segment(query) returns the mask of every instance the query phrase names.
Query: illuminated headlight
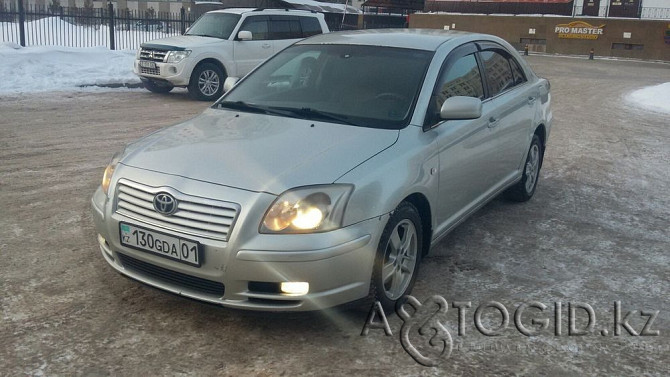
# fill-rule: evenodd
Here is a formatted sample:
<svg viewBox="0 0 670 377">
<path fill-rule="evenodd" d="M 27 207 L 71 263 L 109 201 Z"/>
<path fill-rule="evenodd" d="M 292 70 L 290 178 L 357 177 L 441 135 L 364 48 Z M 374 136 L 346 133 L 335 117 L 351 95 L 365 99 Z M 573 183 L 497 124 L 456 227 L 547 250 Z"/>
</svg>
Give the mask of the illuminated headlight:
<svg viewBox="0 0 670 377">
<path fill-rule="evenodd" d="M 110 162 L 107 166 L 104 172 L 101 186 L 104 193 L 108 195 L 109 188 L 111 183 L 112 177 L 116 167 L 122 156 L 124 152 L 120 152 L 115 154 Z"/>
<path fill-rule="evenodd" d="M 277 198 L 269 208 L 260 226 L 260 233 L 301 233 L 324 232 L 340 228 L 346 205 L 353 186 L 344 184 L 333 184 L 331 185 L 309 186 L 288 190 Z"/>
<path fill-rule="evenodd" d="M 309 283 L 305 282 L 282 282 L 280 285 L 280 289 L 282 293 L 290 295 L 306 295 L 309 291 Z"/>
<path fill-rule="evenodd" d="M 170 51 L 167 55 L 166 62 L 169 63 L 178 63 L 187 57 L 188 57 L 191 52 L 190 50 L 184 50 L 180 51 Z"/>
</svg>

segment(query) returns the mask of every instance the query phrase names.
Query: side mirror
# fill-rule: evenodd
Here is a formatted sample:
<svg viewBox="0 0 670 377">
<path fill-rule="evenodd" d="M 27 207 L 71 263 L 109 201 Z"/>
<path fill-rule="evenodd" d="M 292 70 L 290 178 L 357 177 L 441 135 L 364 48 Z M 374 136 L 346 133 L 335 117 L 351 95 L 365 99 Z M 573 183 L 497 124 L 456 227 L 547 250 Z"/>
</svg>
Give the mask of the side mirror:
<svg viewBox="0 0 670 377">
<path fill-rule="evenodd" d="M 462 96 L 454 96 L 445 100 L 440 110 L 440 118 L 444 120 L 455 120 L 476 119 L 482 116 L 482 101 L 478 98 Z"/>
<path fill-rule="evenodd" d="M 243 30 L 238 33 L 238 39 L 242 41 L 249 41 L 253 39 L 252 33 L 249 31 Z"/>
<path fill-rule="evenodd" d="M 224 93 L 227 92 L 234 87 L 237 82 L 239 81 L 239 77 L 227 77 L 224 82 L 223 87 L 223 91 Z"/>
</svg>

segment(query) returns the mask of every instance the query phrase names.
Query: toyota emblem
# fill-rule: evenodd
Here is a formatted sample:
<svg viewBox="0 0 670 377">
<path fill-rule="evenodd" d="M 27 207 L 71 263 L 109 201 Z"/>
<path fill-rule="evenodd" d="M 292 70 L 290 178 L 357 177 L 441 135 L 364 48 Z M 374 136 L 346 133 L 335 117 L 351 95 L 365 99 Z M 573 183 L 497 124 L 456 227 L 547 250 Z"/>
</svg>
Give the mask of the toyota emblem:
<svg viewBox="0 0 670 377">
<path fill-rule="evenodd" d="M 177 209 L 177 200 L 171 195 L 167 193 L 159 193 L 154 196 L 153 205 L 156 211 L 166 216 L 172 215 Z"/>
</svg>

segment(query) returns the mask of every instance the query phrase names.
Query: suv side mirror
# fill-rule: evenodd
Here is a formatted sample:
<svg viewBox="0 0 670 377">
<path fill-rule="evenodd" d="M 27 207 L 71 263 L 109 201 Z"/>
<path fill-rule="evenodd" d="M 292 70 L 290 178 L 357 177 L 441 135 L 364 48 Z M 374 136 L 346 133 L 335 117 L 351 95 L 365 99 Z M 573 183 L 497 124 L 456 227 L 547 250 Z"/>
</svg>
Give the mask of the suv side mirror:
<svg viewBox="0 0 670 377">
<path fill-rule="evenodd" d="M 223 87 L 223 91 L 224 93 L 227 92 L 235 86 L 235 85 L 239 80 L 239 78 L 237 77 L 227 77 L 224 82 Z"/>
<path fill-rule="evenodd" d="M 242 41 L 249 41 L 253 39 L 252 33 L 249 31 L 243 30 L 238 33 L 238 39 Z"/>
<path fill-rule="evenodd" d="M 445 100 L 440 110 L 440 118 L 444 120 L 455 120 L 476 119 L 482 116 L 482 101 L 478 98 L 462 96 L 454 96 Z"/>
</svg>

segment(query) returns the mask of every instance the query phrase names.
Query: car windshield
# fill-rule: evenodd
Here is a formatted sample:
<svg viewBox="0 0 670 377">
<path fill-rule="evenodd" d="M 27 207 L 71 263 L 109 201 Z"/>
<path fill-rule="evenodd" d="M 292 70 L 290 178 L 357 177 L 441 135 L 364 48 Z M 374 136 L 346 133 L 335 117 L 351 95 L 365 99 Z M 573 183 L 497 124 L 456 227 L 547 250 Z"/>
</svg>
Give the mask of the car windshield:
<svg viewBox="0 0 670 377">
<path fill-rule="evenodd" d="M 206 13 L 193 24 L 185 34 L 186 35 L 203 36 L 225 39 L 229 38 L 234 28 L 237 24 L 241 16 L 237 14 L 221 13 Z"/>
<path fill-rule="evenodd" d="M 426 71 L 433 53 L 428 51 L 372 46 L 348 45 L 294 45 L 273 57 L 237 85 L 217 103 L 215 107 L 315 120 L 320 120 L 374 128 L 401 129 L 408 124 Z"/>
</svg>

